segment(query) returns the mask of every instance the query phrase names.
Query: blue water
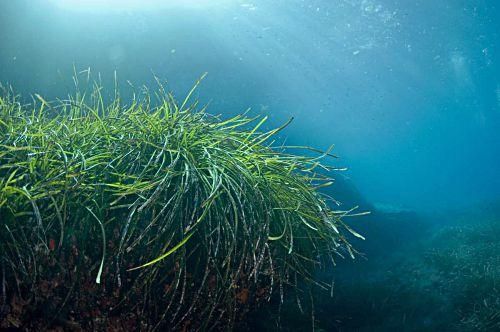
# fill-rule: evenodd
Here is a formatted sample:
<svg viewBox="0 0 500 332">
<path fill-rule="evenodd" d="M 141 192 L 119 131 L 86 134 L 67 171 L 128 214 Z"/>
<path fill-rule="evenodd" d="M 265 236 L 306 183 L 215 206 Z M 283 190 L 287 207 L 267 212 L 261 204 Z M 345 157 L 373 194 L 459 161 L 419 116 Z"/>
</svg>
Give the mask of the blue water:
<svg viewBox="0 0 500 332">
<path fill-rule="evenodd" d="M 101 73 L 104 79 L 111 80 L 115 69 L 123 83 L 127 79 L 137 85 L 153 85 L 152 72 L 168 81 L 171 89 L 181 96 L 204 71 L 209 73 L 200 91 L 201 100 L 210 101 L 212 113 L 233 114 L 251 107 L 254 112 L 271 115 L 270 126 L 280 124 L 293 115 L 295 121 L 286 133 L 289 141 L 305 143 L 323 148 L 335 143 L 341 166 L 349 167 L 349 176 L 369 200 L 382 205 L 425 210 L 467 205 L 500 197 L 500 177 L 496 176 L 500 160 L 500 73 L 499 54 L 500 9 L 496 1 L 385 1 L 363 0 L 309 1 L 203 1 L 199 2 L 165 1 L 163 5 L 121 6 L 115 3 L 107 6 L 83 5 L 71 0 L 33 1 L 2 1 L 0 15 L 0 81 L 11 83 L 19 92 L 30 93 L 35 92 L 56 96 L 67 86 L 74 66 L 79 70 L 88 68 Z"/>
<path fill-rule="evenodd" d="M 232 1 L 228 0 L 176 1 L 108 1 L 98 6 L 97 1 L 55 0 L 19 0 L 0 2 L 0 82 L 11 85 L 26 97 L 35 92 L 50 98 L 63 96 L 74 87 L 70 78 L 73 72 L 91 68 L 92 72 L 101 74 L 104 83 L 111 87 L 115 70 L 121 87 L 154 85 L 154 75 L 166 80 L 169 88 L 181 98 L 204 72 L 209 72 L 197 93 L 202 102 L 210 102 L 209 112 L 228 117 L 250 108 L 252 114 L 269 114 L 268 129 L 295 117 L 282 138 L 293 144 L 308 145 L 323 149 L 335 143 L 336 165 L 349 168 L 345 175 L 363 198 L 374 208 L 386 212 L 414 211 L 428 215 L 450 210 L 471 209 L 500 200 L 500 4 L 492 0 L 399 0 L 278 0 Z M 435 218 L 437 224 L 447 218 Z"/>
</svg>

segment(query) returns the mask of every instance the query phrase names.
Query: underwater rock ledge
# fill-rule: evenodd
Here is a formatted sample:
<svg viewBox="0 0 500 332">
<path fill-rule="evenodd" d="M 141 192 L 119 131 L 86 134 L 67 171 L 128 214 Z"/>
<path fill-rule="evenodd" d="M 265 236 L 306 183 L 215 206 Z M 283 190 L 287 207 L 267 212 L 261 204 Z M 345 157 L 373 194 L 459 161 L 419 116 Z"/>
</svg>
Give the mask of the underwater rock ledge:
<svg viewBox="0 0 500 332">
<path fill-rule="evenodd" d="M 33 104 L 25 105 L 9 90 L 0 99 L 0 257 L 2 280 L 0 299 L 0 328 L 20 328 L 27 331 L 54 328 L 96 330 L 181 330 L 230 329 L 251 307 L 274 296 L 280 296 L 300 283 L 324 285 L 313 277 L 315 269 L 333 262 L 336 256 L 355 256 L 355 251 L 343 235 L 350 233 L 361 237 L 342 222 L 343 213 L 331 210 L 327 198 L 316 190 L 330 184 L 332 168 L 319 162 L 330 153 L 314 157 L 296 155 L 272 146 L 273 138 L 284 126 L 265 132 L 258 131 L 266 118 L 253 119 L 241 114 L 225 121 L 197 109 L 198 103 L 189 99 L 194 89 L 181 104 L 160 88 L 156 102 L 148 93 L 136 97 L 128 104 L 123 104 L 117 93 L 112 101 L 105 104 L 101 87 L 96 85 L 91 94 L 78 92 L 67 100 L 48 101 L 36 94 Z"/>
</svg>

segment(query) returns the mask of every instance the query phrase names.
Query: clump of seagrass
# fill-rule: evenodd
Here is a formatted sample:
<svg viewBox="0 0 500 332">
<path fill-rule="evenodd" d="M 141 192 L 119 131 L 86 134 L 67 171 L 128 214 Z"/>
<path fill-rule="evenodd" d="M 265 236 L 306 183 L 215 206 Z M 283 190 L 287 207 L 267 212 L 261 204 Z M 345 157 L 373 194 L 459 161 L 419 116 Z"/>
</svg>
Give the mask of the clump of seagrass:
<svg viewBox="0 0 500 332">
<path fill-rule="evenodd" d="M 0 98 L 0 253 L 3 282 L 2 305 L 10 307 L 0 319 L 12 326 L 34 318 L 32 311 L 14 309 L 43 306 L 49 324 L 73 323 L 85 328 L 100 328 L 119 316 L 122 328 L 154 329 L 166 324 L 171 329 L 203 329 L 229 327 L 239 314 L 238 308 L 258 298 L 267 298 L 285 285 L 296 284 L 297 277 L 313 282 L 313 268 L 344 253 L 354 254 L 343 234 L 344 229 L 350 231 L 341 221 L 341 214 L 333 211 L 316 189 L 329 183 L 330 168 L 320 163 L 321 157 L 298 156 L 272 146 L 273 136 L 285 126 L 266 132 L 258 132 L 265 119 L 248 129 L 253 119 L 240 115 L 224 121 L 209 115 L 189 100 L 194 88 L 181 104 L 160 87 L 154 103 L 147 93 L 135 98 L 126 106 L 117 93 L 111 102 L 105 103 L 99 85 L 87 94 L 80 92 L 67 100 L 48 102 L 36 94 L 32 104 L 24 105 L 10 92 Z M 107 323 L 90 318 L 100 314 Z"/>
</svg>

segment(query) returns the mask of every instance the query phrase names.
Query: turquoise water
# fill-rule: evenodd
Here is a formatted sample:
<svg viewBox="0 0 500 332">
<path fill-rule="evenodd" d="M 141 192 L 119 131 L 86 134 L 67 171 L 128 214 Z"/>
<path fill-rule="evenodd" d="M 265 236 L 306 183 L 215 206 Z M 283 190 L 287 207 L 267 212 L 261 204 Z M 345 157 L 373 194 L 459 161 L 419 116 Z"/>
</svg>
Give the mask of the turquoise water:
<svg viewBox="0 0 500 332">
<path fill-rule="evenodd" d="M 268 128 L 280 125 L 290 118 L 295 119 L 282 136 L 288 143 L 313 146 L 324 149 L 335 143 L 336 165 L 348 168 L 331 192 L 349 207 L 356 205 L 374 212 L 371 216 L 352 221 L 353 226 L 368 238 L 358 245 L 369 261 L 342 262 L 336 272 L 330 271 L 340 290 L 333 298 L 319 296 L 316 306 L 316 328 L 327 330 L 408 330 L 479 329 L 478 325 L 459 324 L 465 318 L 456 312 L 486 306 L 497 325 L 488 325 L 485 329 L 498 327 L 498 293 L 469 286 L 486 280 L 499 283 L 498 243 L 487 234 L 498 230 L 500 197 L 500 5 L 490 0 L 442 1 L 348 0 L 300 1 L 296 0 L 256 1 L 205 0 L 201 1 L 133 1 L 19 0 L 0 2 L 0 82 L 11 85 L 26 98 L 33 92 L 50 99 L 64 95 L 73 88 L 72 74 L 89 68 L 102 76 L 104 85 L 112 86 L 115 71 L 121 88 L 154 84 L 154 75 L 167 80 L 170 89 L 182 97 L 203 73 L 209 72 L 197 93 L 202 102 L 210 102 L 209 112 L 228 117 L 251 108 L 250 114 L 269 114 Z M 465 286 L 457 282 L 456 287 L 470 290 L 454 299 L 448 286 L 469 272 L 435 265 L 434 251 L 460 256 L 465 242 L 469 251 L 478 254 L 467 262 L 484 262 L 481 278 Z M 284 329 L 310 329 L 309 314 L 306 318 L 291 326 L 282 323 Z M 272 308 L 254 316 L 275 317 Z M 464 234 L 469 241 L 455 239 L 457 234 Z M 476 299 L 473 293 L 494 295 Z M 403 276 L 412 274 L 412 284 Z M 484 265 L 494 270 L 485 274 Z M 434 294 L 436 287 L 441 287 L 442 293 Z"/>
<path fill-rule="evenodd" d="M 3 1 L 1 14 L 0 81 L 12 83 L 20 92 L 36 92 L 57 96 L 64 87 L 60 79 L 70 77 L 74 66 L 79 70 L 88 68 L 101 73 L 104 79 L 111 80 L 115 69 L 123 83 L 127 80 L 137 85 L 153 83 L 151 72 L 167 80 L 171 89 L 182 95 L 203 72 L 210 73 L 199 95 L 206 100 L 212 100 L 211 112 L 226 114 L 235 113 L 252 106 L 253 112 L 270 114 L 274 126 L 294 115 L 296 122 L 288 131 L 288 139 L 322 147 L 335 143 L 342 164 L 349 167 L 349 175 L 371 201 L 382 204 L 415 209 L 440 209 L 452 205 L 466 205 L 496 198 L 500 195 L 500 180 L 497 176 L 500 143 L 499 21 L 500 10 L 495 1 L 386 1 L 364 0 L 306 1 L 205 1 L 199 2 L 163 1 L 163 5 L 121 5 L 114 3 L 100 7 L 91 1 L 54 0 L 50 1 Z"/>
</svg>

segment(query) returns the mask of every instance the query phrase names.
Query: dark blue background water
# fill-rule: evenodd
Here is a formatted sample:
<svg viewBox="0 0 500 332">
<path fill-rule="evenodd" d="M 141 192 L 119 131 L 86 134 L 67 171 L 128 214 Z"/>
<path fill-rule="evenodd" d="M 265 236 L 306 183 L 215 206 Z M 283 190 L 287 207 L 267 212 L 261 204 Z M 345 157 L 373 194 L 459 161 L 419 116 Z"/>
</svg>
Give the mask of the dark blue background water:
<svg viewBox="0 0 500 332">
<path fill-rule="evenodd" d="M 277 126 L 293 115 L 296 119 L 286 132 L 289 142 L 325 148 L 335 142 L 340 165 L 349 167 L 348 175 L 367 199 L 379 207 L 390 210 L 408 208 L 424 211 L 459 207 L 500 198 L 500 178 L 498 174 L 500 162 L 500 8 L 496 1 L 477 0 L 405 1 L 374 0 L 288 1 L 251 1 L 207 0 L 199 2 L 166 1 L 160 6 L 149 5 L 127 6 L 134 1 L 119 2 L 99 8 L 77 4 L 76 0 L 20 0 L 0 2 L 0 82 L 12 84 L 18 93 L 43 93 L 47 98 L 64 96 L 71 87 L 73 67 L 101 72 L 105 82 L 111 82 L 115 69 L 122 83 L 128 80 L 137 85 L 153 85 L 152 72 L 168 81 L 170 88 L 181 97 L 204 72 L 209 73 L 198 94 L 203 101 L 212 101 L 209 111 L 225 115 L 236 114 L 251 106 L 254 113 L 270 114 L 269 126 Z"/>
</svg>

